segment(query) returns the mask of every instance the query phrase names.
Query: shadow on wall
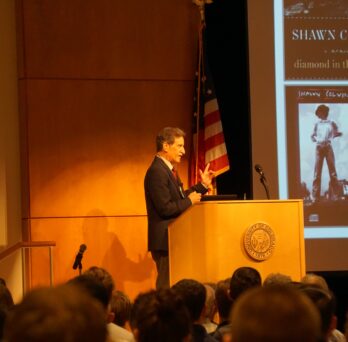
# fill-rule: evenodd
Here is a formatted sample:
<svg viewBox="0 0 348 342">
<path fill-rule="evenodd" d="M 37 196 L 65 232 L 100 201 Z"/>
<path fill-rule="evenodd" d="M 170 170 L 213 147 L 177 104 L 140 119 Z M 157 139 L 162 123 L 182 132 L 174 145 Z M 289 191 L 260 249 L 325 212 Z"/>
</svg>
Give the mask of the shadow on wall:
<svg viewBox="0 0 348 342">
<path fill-rule="evenodd" d="M 109 220 L 101 210 L 95 209 L 87 213 L 88 218 L 83 221 L 82 226 L 83 241 L 87 246 L 87 250 L 85 262 L 87 267 L 94 266 L 104 267 L 113 276 L 117 289 L 123 291 L 127 292 L 125 288 L 125 282 L 129 281 L 138 283 L 153 278 L 154 264 L 151 257 L 146 251 L 140 254 L 133 260 L 127 253 L 127 247 L 133 251 L 144 251 L 144 247 L 139 244 L 134 238 L 134 232 L 126 226 L 130 224 L 128 219 L 124 217 L 125 225 L 119 229 L 115 229 L 122 234 L 117 234 L 109 228 Z M 120 218 L 122 223 L 123 218 Z"/>
</svg>

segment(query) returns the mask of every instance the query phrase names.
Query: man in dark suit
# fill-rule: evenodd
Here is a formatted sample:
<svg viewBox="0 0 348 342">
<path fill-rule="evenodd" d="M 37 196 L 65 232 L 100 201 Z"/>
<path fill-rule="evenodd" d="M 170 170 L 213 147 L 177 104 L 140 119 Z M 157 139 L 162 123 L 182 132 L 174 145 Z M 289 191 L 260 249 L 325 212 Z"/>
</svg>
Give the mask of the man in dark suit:
<svg viewBox="0 0 348 342">
<path fill-rule="evenodd" d="M 185 191 L 183 190 L 181 181 L 176 172 L 175 164 L 180 163 L 182 157 L 185 153 L 184 144 L 184 139 L 185 133 L 179 128 L 166 127 L 156 136 L 156 143 L 157 153 L 152 163 L 147 171 L 144 182 L 146 204 L 148 217 L 148 250 L 151 251 L 152 257 L 156 264 L 157 272 L 156 288 L 162 288 L 169 287 L 169 270 L 168 247 L 168 226 L 171 221 L 177 217 L 192 205 L 199 202 L 202 195 L 207 192 L 215 173 L 209 169 L 208 163 L 204 171 L 200 170 L 201 182 Z"/>
</svg>

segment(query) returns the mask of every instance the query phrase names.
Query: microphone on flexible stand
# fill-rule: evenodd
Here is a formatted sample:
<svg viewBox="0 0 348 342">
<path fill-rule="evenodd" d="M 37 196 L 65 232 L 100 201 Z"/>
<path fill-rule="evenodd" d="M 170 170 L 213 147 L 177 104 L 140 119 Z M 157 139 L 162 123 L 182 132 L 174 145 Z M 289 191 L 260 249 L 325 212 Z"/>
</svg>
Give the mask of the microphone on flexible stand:
<svg viewBox="0 0 348 342">
<path fill-rule="evenodd" d="M 260 181 L 262 184 L 266 192 L 267 199 L 270 199 L 269 190 L 268 184 L 262 167 L 259 164 L 255 164 L 255 168 L 256 172 L 260 175 Z"/>
<path fill-rule="evenodd" d="M 84 251 L 85 252 L 87 248 L 88 247 L 84 244 L 81 244 L 78 252 L 75 258 L 74 264 L 73 265 L 73 269 L 79 268 L 79 274 L 81 274 L 82 267 L 82 263 L 81 263 Z"/>
</svg>

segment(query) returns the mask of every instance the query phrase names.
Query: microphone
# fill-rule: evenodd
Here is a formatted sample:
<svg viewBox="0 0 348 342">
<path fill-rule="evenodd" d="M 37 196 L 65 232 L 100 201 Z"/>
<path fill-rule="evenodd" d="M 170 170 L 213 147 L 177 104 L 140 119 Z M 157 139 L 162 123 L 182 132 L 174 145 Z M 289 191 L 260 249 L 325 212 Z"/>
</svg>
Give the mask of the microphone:
<svg viewBox="0 0 348 342">
<path fill-rule="evenodd" d="M 264 187 L 268 201 L 270 199 L 269 190 L 267 182 L 265 175 L 265 174 L 261 165 L 259 164 L 255 164 L 255 168 L 256 172 L 260 175 L 260 181 Z"/>
<path fill-rule="evenodd" d="M 256 172 L 260 174 L 261 177 L 265 177 L 262 166 L 258 164 L 256 164 L 255 167 Z"/>
<path fill-rule="evenodd" d="M 78 252 L 75 258 L 74 264 L 73 265 L 73 269 L 76 269 L 77 267 L 81 268 L 81 263 L 84 251 L 85 252 L 87 248 L 88 247 L 84 244 L 81 244 Z"/>
</svg>

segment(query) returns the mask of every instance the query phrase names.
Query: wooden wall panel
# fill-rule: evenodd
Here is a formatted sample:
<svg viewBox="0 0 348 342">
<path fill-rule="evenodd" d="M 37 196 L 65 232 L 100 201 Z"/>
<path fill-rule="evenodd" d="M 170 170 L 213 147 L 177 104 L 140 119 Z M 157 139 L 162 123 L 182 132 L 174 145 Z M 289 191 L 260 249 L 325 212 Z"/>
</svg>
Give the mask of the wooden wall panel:
<svg viewBox="0 0 348 342">
<path fill-rule="evenodd" d="M 99 0 L 61 0 L 57 1 L 45 0 L 22 0 L 21 4 L 24 34 L 25 72 L 25 77 L 91 78 L 160 79 L 192 79 L 192 70 L 196 61 L 194 57 L 196 52 L 194 47 L 197 27 L 198 10 L 190 1 L 185 0 L 165 1 L 161 0 L 141 1 Z"/>
<path fill-rule="evenodd" d="M 28 147 L 29 163 L 30 217 L 87 216 L 91 210 L 98 208 L 103 211 L 103 215 L 115 215 L 146 214 L 143 186 L 144 175 L 155 154 L 155 136 L 162 127 L 168 125 L 180 126 L 189 131 L 189 124 L 191 116 L 192 91 L 191 82 L 176 82 L 76 81 L 30 80 L 24 82 L 27 86 Z M 187 162 L 182 167 L 183 180 L 186 179 L 187 167 Z"/>
<path fill-rule="evenodd" d="M 198 9 L 192 2 L 185 0 L 166 1 L 154 0 L 150 2 L 114 0 L 17 0 L 20 99 L 22 138 L 23 198 L 23 236 L 33 240 L 56 240 L 54 272 L 57 282 L 65 281 L 74 274 L 71 268 L 73 259 L 81 243 L 86 243 L 88 247 L 84 266 L 98 265 L 106 268 L 114 275 L 119 288 L 132 296 L 153 286 L 155 277 L 154 265 L 146 251 L 147 240 L 145 204 L 143 186 L 144 175 L 155 154 L 155 136 L 163 126 L 181 126 L 187 133 L 187 152 L 189 147 L 193 101 Z M 47 278 L 47 252 L 35 251 L 32 256 L 31 281 L 34 286 Z M 180 165 L 181 176 L 186 184 L 188 159 Z M 89 236 L 83 236 L 87 225 Z"/>
<path fill-rule="evenodd" d="M 57 246 L 53 249 L 54 267 L 54 284 L 63 283 L 79 274 L 78 269 L 74 270 L 72 267 L 77 253 L 81 244 L 86 244 L 87 248 L 83 256 L 82 263 L 83 271 L 92 266 L 105 267 L 112 275 L 116 283 L 117 290 L 125 291 L 132 299 L 138 292 L 155 287 L 155 267 L 151 257 L 147 252 L 147 221 L 145 216 L 137 217 L 124 217 L 120 218 L 100 217 L 103 213 L 97 210 L 91 213 L 97 217 L 83 218 L 75 218 L 39 219 L 31 221 L 32 240 L 56 240 Z M 31 286 L 48 285 L 48 268 L 49 262 L 47 250 L 38 249 L 33 251 L 32 258 L 31 276 L 33 281 Z"/>
</svg>

